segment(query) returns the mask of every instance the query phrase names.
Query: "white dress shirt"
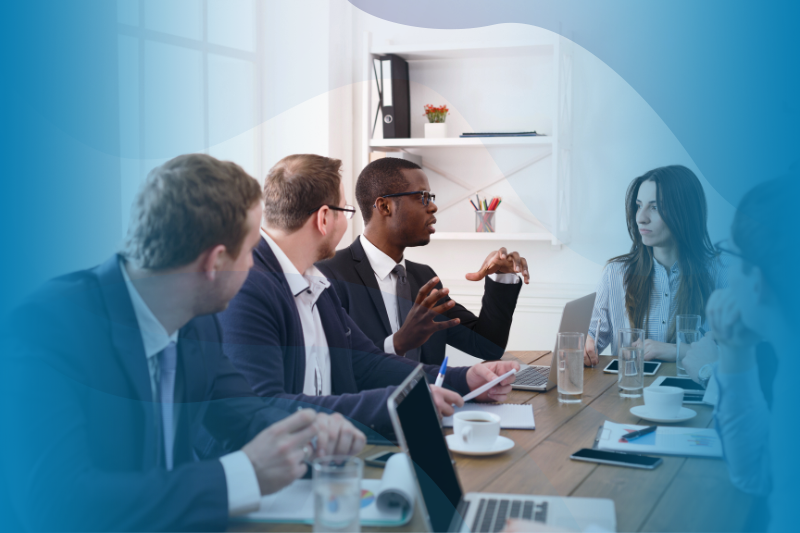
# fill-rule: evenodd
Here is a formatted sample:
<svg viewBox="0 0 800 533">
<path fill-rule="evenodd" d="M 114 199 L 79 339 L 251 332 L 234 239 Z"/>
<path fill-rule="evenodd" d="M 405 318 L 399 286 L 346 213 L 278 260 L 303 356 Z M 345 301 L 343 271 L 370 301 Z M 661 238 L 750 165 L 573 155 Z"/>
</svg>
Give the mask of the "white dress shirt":
<svg viewBox="0 0 800 533">
<path fill-rule="evenodd" d="M 141 334 L 148 365 L 153 401 L 157 401 L 158 379 L 158 354 L 172 342 L 179 343 L 178 330 L 168 335 L 164 327 L 154 315 L 134 286 L 127 272 L 124 261 L 120 261 L 120 269 L 124 278 Z M 261 494 L 254 468 L 244 452 L 238 451 L 220 458 L 227 484 L 229 515 L 233 516 L 258 510 L 260 504 Z M 179 417 L 175 416 L 175 423 Z"/>
<path fill-rule="evenodd" d="M 271 237 L 262 229 L 261 234 L 277 258 L 295 300 L 302 327 L 306 356 L 303 395 L 331 395 L 331 373 L 329 348 L 316 302 L 324 290 L 330 287 L 330 282 L 313 264 L 301 275 L 289 258 Z"/>
<path fill-rule="evenodd" d="M 384 341 L 383 349 L 385 353 L 396 354 L 393 337 L 402 325 L 400 321 L 396 292 L 397 275 L 391 272 L 397 264 L 401 265 L 406 268 L 404 257 L 397 263 L 390 257 L 374 245 L 362 233 L 360 241 L 377 280 L 388 316 L 392 332 Z M 515 273 L 496 273 L 489 276 L 495 282 L 506 284 L 520 283 L 520 279 Z"/>
</svg>

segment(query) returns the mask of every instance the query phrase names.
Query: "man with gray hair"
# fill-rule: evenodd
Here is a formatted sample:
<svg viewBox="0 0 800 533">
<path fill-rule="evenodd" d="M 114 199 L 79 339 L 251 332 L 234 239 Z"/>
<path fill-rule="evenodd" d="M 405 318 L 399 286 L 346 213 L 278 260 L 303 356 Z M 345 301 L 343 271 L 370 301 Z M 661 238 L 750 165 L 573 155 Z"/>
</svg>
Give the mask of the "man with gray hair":
<svg viewBox="0 0 800 533">
<path fill-rule="evenodd" d="M 5 337 L 3 419 L 6 423 L 4 468 L 11 483 L 13 506 L 27 529 L 37 530 L 225 530 L 229 516 L 257 509 L 262 495 L 277 491 L 305 473 L 316 442 L 316 454 L 355 454 L 364 446 L 365 437 L 340 415 L 330 416 L 281 400 L 258 398 L 225 356 L 216 312 L 223 310 L 245 281 L 259 237 L 261 210 L 259 184 L 236 165 L 200 153 L 174 158 L 151 172 L 135 201 L 129 234 L 122 253 L 93 269 L 73 273 L 53 280 L 15 311 Z M 220 458 L 200 461 L 194 448 L 201 431 L 208 431 L 226 449 Z"/>
</svg>

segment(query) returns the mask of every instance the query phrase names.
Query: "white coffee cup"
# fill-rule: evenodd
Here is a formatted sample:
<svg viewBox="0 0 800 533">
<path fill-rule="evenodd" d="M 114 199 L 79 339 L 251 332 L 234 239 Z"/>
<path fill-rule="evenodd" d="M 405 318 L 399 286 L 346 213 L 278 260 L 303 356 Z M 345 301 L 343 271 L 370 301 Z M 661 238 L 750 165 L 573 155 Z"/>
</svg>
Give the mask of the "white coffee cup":
<svg viewBox="0 0 800 533">
<path fill-rule="evenodd" d="M 644 400 L 648 415 L 657 418 L 668 419 L 677 417 L 682 406 L 684 390 L 678 387 L 664 386 L 650 387 L 644 388 Z"/>
<path fill-rule="evenodd" d="M 479 450 L 489 449 L 493 446 L 499 435 L 501 418 L 495 414 L 479 411 L 463 411 L 455 414 L 453 419 L 454 433 L 459 441 L 468 449 Z"/>
</svg>

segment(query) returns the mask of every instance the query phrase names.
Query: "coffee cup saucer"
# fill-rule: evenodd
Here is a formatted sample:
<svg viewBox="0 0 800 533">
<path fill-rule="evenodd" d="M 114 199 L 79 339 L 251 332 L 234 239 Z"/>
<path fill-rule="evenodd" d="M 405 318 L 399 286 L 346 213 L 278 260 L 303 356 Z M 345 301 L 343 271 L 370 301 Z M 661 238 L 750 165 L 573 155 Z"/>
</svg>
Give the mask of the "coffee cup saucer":
<svg viewBox="0 0 800 533">
<path fill-rule="evenodd" d="M 645 405 L 641 405 L 630 408 L 630 411 L 633 415 L 646 420 L 659 423 L 674 423 L 683 422 L 693 418 L 698 414 L 694 410 L 684 407 L 681 408 L 676 417 L 668 418 L 656 417 L 650 414 Z"/>
<path fill-rule="evenodd" d="M 503 436 L 498 436 L 492 447 L 483 449 L 477 449 L 469 448 L 462 443 L 454 434 L 446 436 L 446 441 L 449 449 L 454 452 L 465 455 L 480 456 L 487 456 L 502 453 L 513 448 L 515 444 L 513 440 Z"/>
</svg>

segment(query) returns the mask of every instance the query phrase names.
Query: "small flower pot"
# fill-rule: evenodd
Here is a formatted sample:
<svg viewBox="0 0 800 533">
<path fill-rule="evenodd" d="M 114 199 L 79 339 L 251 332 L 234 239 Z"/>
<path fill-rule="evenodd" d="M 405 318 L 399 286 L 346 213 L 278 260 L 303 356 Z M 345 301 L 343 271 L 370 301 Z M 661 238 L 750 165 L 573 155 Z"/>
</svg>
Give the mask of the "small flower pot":
<svg viewBox="0 0 800 533">
<path fill-rule="evenodd" d="M 425 138 L 447 138 L 447 123 L 424 123 L 424 130 Z"/>
</svg>

